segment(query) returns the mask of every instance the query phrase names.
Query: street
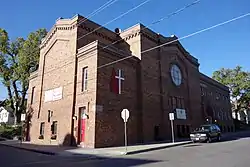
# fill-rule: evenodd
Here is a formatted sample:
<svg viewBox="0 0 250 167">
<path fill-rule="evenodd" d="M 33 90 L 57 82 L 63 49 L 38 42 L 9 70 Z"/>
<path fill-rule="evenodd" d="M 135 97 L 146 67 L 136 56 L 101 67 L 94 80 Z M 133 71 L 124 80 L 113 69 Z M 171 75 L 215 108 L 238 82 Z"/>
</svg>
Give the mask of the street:
<svg viewBox="0 0 250 167">
<path fill-rule="evenodd" d="M 79 156 L 71 157 L 53 156 L 30 152 L 14 148 L 4 146 L 0 146 L 0 159 L 1 167 L 40 167 L 45 166 L 52 167 L 69 167 L 67 166 L 76 167 L 89 166 L 93 167 L 106 166 L 104 167 L 113 166 L 123 167 L 142 166 L 186 167 L 214 167 L 218 166 L 221 167 L 249 167 L 250 161 L 249 154 L 250 156 L 250 137 L 243 137 L 241 138 L 233 138 L 229 140 L 225 140 L 220 142 L 206 143 L 197 143 L 175 147 L 154 151 L 131 155 L 124 156 L 120 156 L 109 158 L 98 157 L 91 159 L 87 159 Z"/>
</svg>

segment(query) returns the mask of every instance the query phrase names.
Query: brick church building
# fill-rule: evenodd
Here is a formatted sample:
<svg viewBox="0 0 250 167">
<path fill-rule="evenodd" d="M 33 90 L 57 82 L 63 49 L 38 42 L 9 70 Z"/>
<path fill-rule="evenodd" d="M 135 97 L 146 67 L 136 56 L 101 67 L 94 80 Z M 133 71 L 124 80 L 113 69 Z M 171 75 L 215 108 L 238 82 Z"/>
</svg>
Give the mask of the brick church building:
<svg viewBox="0 0 250 167">
<path fill-rule="evenodd" d="M 30 139 L 32 143 L 58 145 L 80 145 L 86 147 L 93 148 L 124 145 L 124 123 L 121 117 L 121 111 L 125 108 L 131 112 L 127 124 L 129 144 L 159 140 L 167 140 L 171 138 L 171 131 L 169 117 L 170 111 L 175 113 L 174 129 L 176 138 L 187 137 L 189 132 L 201 124 L 215 122 L 226 132 L 234 130 L 230 105 L 228 88 L 199 72 L 199 63 L 197 59 L 188 53 L 178 41 L 165 46 L 147 52 L 143 51 L 177 39 L 177 36 L 165 37 L 139 24 L 122 31 L 118 29 L 112 31 L 105 28 L 98 28 L 100 25 L 77 15 L 70 19 L 59 18 L 42 42 L 40 48 L 39 69 L 31 74 L 29 86 L 28 109 L 33 111 L 30 126 Z"/>
</svg>

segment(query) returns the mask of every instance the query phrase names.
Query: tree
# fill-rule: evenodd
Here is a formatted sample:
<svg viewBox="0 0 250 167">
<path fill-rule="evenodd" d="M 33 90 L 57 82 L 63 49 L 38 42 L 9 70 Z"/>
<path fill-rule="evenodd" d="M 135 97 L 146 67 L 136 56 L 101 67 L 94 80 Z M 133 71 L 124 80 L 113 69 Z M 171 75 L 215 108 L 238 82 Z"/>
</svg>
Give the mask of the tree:
<svg viewBox="0 0 250 167">
<path fill-rule="evenodd" d="M 8 34 L 5 30 L 0 28 L 0 77 L 1 81 L 7 89 L 9 106 L 13 109 L 17 119 L 17 122 L 20 122 L 21 112 L 25 112 L 26 104 L 26 97 L 28 88 L 29 80 L 30 73 L 38 68 L 39 59 L 40 51 L 39 46 L 41 42 L 42 38 L 44 38 L 47 33 L 46 29 L 40 29 L 35 32 L 30 33 L 27 39 L 22 38 L 18 38 L 14 41 L 10 41 Z"/>
<path fill-rule="evenodd" d="M 238 119 L 237 115 L 239 111 L 240 112 L 246 110 L 244 109 L 249 109 L 250 95 L 250 73 L 246 71 L 243 71 L 241 66 L 237 66 L 236 68 L 232 69 L 228 69 L 222 68 L 219 70 L 214 72 L 213 75 L 213 79 L 217 80 L 219 82 L 229 87 L 231 104 L 232 104 L 232 109 L 235 113 L 236 115 L 236 119 Z"/>
</svg>

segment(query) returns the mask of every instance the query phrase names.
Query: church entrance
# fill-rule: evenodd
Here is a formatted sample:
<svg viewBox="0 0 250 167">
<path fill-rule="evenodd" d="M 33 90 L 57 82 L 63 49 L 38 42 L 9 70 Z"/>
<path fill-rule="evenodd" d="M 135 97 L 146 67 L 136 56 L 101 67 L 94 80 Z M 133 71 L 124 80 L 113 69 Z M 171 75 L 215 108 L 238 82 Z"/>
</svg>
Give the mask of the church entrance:
<svg viewBox="0 0 250 167">
<path fill-rule="evenodd" d="M 87 118 L 86 115 L 85 110 L 86 112 L 86 107 L 81 107 L 79 110 L 79 123 L 77 124 L 79 124 L 78 128 L 79 126 L 78 131 L 78 140 L 79 142 L 78 141 L 79 144 L 84 142 L 85 140 L 86 123 Z"/>
</svg>

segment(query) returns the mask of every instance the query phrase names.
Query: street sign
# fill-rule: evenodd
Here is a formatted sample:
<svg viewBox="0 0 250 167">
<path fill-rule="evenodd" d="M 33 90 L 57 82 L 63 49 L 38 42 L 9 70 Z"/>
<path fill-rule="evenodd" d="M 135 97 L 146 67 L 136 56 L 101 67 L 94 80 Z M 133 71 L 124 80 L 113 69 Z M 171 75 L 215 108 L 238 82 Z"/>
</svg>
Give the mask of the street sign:
<svg viewBox="0 0 250 167">
<path fill-rule="evenodd" d="M 169 120 L 174 120 L 174 113 L 169 113 Z"/>
<path fill-rule="evenodd" d="M 124 133 L 125 141 L 124 139 L 125 145 L 125 154 L 127 154 L 127 124 L 126 126 L 127 122 L 127 121 L 129 117 L 129 113 L 128 109 L 123 109 L 121 113 L 121 117 L 123 118 L 124 122 Z"/>
<path fill-rule="evenodd" d="M 128 109 L 123 109 L 121 113 L 121 117 L 123 118 L 124 122 L 128 122 L 127 121 L 129 117 L 129 113 Z"/>
<path fill-rule="evenodd" d="M 21 121 L 25 121 L 26 114 L 21 114 Z"/>
<path fill-rule="evenodd" d="M 169 113 L 169 117 L 171 125 L 172 139 L 173 144 L 174 142 L 174 128 L 173 124 L 174 118 L 174 113 Z"/>
</svg>

